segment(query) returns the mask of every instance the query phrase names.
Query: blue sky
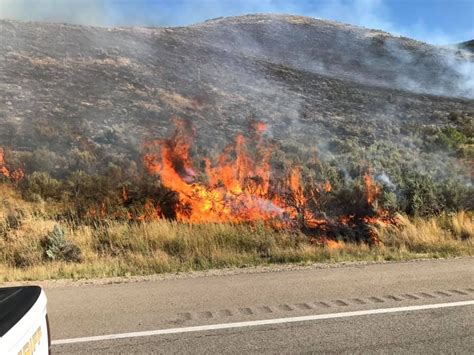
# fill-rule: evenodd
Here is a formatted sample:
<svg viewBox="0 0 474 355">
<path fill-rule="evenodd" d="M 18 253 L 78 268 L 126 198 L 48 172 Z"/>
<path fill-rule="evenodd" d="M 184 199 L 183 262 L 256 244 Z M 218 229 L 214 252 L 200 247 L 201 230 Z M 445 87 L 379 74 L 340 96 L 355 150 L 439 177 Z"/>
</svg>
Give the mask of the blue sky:
<svg viewBox="0 0 474 355">
<path fill-rule="evenodd" d="M 0 18 L 6 18 L 24 20 L 64 22 L 103 26 L 173 26 L 190 24 L 221 16 L 230 16 L 251 13 L 289 13 L 334 20 L 366 27 L 379 29 L 436 44 L 441 44 L 474 39 L 474 0 L 308 0 L 145 0 L 0 0 Z"/>
</svg>

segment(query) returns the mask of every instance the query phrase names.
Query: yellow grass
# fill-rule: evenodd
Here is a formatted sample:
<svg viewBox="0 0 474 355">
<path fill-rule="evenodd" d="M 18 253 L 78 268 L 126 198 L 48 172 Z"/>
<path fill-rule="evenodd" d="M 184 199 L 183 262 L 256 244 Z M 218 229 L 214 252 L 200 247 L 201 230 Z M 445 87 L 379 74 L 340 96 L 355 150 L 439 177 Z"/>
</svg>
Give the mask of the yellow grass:
<svg viewBox="0 0 474 355">
<path fill-rule="evenodd" d="M 209 269 L 213 268 L 238 267 L 277 263 L 296 263 L 401 260 L 431 257 L 447 257 L 474 254 L 474 227 L 473 214 L 464 212 L 425 219 L 398 215 L 398 226 L 382 225 L 374 227 L 383 243 L 379 247 L 347 242 L 331 242 L 326 245 L 311 244 L 308 237 L 300 233 L 278 232 L 263 225 L 206 224 L 192 225 L 163 220 L 144 223 L 132 223 L 109 221 L 96 225 L 73 225 L 64 221 L 57 221 L 50 217 L 56 206 L 50 204 L 25 202 L 15 192 L 0 185 L 0 281 L 53 279 L 58 278 L 81 278 L 122 276 Z M 73 262 L 59 258 L 52 260 L 46 256 L 44 242 L 51 234 L 56 224 L 65 232 L 65 241 L 80 248 L 81 260 Z"/>
<path fill-rule="evenodd" d="M 377 231 L 381 239 L 385 245 L 400 249 L 404 248 L 415 253 L 435 253 L 438 255 L 445 256 L 460 254 L 472 254 L 474 237 L 474 225 L 472 213 L 461 212 L 451 215 L 443 215 L 426 219 L 420 218 L 415 218 L 411 219 L 405 216 L 398 215 L 399 226 L 387 226 L 379 227 Z"/>
</svg>

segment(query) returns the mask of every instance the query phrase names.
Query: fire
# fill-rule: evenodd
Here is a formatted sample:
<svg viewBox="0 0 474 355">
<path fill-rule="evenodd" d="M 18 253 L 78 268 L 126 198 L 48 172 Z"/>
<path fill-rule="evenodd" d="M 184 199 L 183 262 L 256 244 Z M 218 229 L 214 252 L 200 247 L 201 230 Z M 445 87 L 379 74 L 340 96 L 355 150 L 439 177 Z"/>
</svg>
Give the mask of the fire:
<svg viewBox="0 0 474 355">
<path fill-rule="evenodd" d="M 329 181 L 326 181 L 324 185 L 324 190 L 327 194 L 328 193 L 332 191 L 332 187 Z"/>
<path fill-rule="evenodd" d="M 378 208 L 377 200 L 381 191 L 379 186 L 374 180 L 370 168 L 364 176 L 365 207 L 361 208 L 362 213 L 328 219 L 323 212 L 316 210 L 321 207 L 319 196 L 332 193 L 333 188 L 329 180 L 306 188 L 302 182 L 302 170 L 300 166 L 293 166 L 286 175 L 273 173 L 270 162 L 272 147 L 264 140 L 265 125 L 254 121 L 250 134 L 251 142 L 242 134 L 237 135 L 234 142 L 223 149 L 222 153 L 215 159 L 204 157 L 202 161 L 203 171 L 198 172 L 191 158 L 191 144 L 195 134 L 194 130 L 190 124 L 182 120 L 176 120 L 176 130 L 171 138 L 153 141 L 145 146 L 148 150 L 144 157 L 144 164 L 150 173 L 159 177 L 163 185 L 177 194 L 178 203 L 174 211 L 178 221 L 193 223 L 243 222 L 264 221 L 276 228 L 298 227 L 320 236 L 328 248 L 337 249 L 343 244 L 325 237 L 330 234 L 337 237 L 331 229 L 338 230 L 341 226 L 345 228 L 358 229 L 374 243 L 380 243 L 372 229 L 363 227 L 381 222 L 391 223 L 390 215 Z M 142 220 L 161 216 L 159 209 L 150 204 L 145 208 L 146 212 Z"/>
<path fill-rule="evenodd" d="M 368 240 L 375 244 L 381 243 L 371 226 L 381 223 L 396 223 L 390 213 L 379 208 L 378 203 L 381 188 L 374 180 L 371 168 L 363 175 L 364 199 L 360 208 L 347 215 L 337 215 L 337 209 L 328 217 L 324 210 L 330 194 L 337 194 L 329 180 L 316 182 L 308 178 L 309 185 L 303 183 L 304 172 L 302 166 L 294 165 L 276 171 L 272 168 L 271 159 L 274 147 L 265 139 L 266 124 L 254 121 L 247 135 L 239 134 L 218 156 L 195 159 L 192 144 L 196 133 L 190 122 L 175 118 L 176 130 L 170 138 L 151 141 L 145 145 L 144 165 L 150 174 L 159 177 L 161 184 L 172 192 L 170 203 L 162 205 L 154 196 L 142 196 L 138 206 L 136 192 L 132 184 L 126 184 L 117 189 L 117 200 L 98 201 L 85 212 L 86 217 L 96 219 L 115 218 L 143 222 L 164 218 L 174 218 L 179 221 L 189 223 L 238 223 L 262 221 L 276 229 L 282 228 L 302 231 L 320 244 L 332 249 L 340 249 L 344 242 L 334 240 L 344 238 L 344 231 L 351 230 L 348 234 L 352 236 L 355 229 L 358 240 Z M 25 175 L 22 169 L 11 170 L 6 164 L 4 150 L 0 147 L 0 174 L 15 182 L 21 180 Z"/>
<path fill-rule="evenodd" d="M 21 180 L 25 177 L 25 172 L 21 169 L 10 170 L 7 166 L 5 160 L 5 154 L 3 148 L 0 147 L 0 175 L 2 175 L 6 177 L 11 179 L 12 181 L 17 182 Z"/>
<path fill-rule="evenodd" d="M 3 148 L 0 147 L 0 174 L 4 175 L 6 177 L 10 177 L 10 173 L 6 166 L 4 157 L 4 153 Z"/>
<path fill-rule="evenodd" d="M 176 214 L 178 220 L 186 222 L 232 222 L 284 220 L 290 221 L 299 218 L 314 224 L 319 223 L 305 207 L 307 203 L 301 182 L 300 169 L 296 167 L 292 169 L 286 181 L 277 185 L 278 189 L 271 182 L 272 175 L 270 161 L 272 148 L 263 141 L 265 125 L 261 123 L 253 124 L 255 148 L 251 149 L 246 137 L 238 134 L 234 143 L 226 147 L 214 163 L 209 158 L 205 158 L 205 179 L 199 179 L 190 157 L 190 145 L 194 132 L 184 121 L 178 120 L 176 131 L 170 139 L 158 140 L 146 145 L 153 150 L 145 155 L 144 162 L 149 172 L 159 176 L 163 185 L 177 193 L 179 198 Z"/>
<path fill-rule="evenodd" d="M 366 197 L 367 202 L 369 206 L 373 206 L 377 199 L 380 193 L 380 189 L 378 185 L 374 182 L 373 176 L 369 168 L 369 171 L 365 173 L 364 177 L 364 181 Z"/>
<path fill-rule="evenodd" d="M 138 221 L 144 222 L 162 218 L 161 212 L 159 208 L 160 207 L 155 206 L 153 202 L 151 200 L 147 200 L 145 204 L 143 213 L 138 217 Z M 129 218 L 130 220 L 131 216 L 129 213 Z"/>
<path fill-rule="evenodd" d="M 89 218 L 96 218 L 105 219 L 105 218 L 107 215 L 107 208 L 105 203 L 103 202 L 96 208 L 92 207 L 87 211 L 86 216 Z"/>
<path fill-rule="evenodd" d="M 341 249 L 344 247 L 344 243 L 340 241 L 332 240 L 325 240 L 325 245 L 326 245 L 328 249 L 337 250 L 337 249 Z"/>
</svg>

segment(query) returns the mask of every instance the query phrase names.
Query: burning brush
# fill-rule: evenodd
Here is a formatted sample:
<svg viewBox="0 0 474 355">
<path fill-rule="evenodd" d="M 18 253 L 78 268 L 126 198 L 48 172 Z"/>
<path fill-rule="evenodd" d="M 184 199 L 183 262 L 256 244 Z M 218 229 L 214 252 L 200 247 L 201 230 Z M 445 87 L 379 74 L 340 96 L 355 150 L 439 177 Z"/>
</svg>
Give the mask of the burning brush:
<svg viewBox="0 0 474 355">
<path fill-rule="evenodd" d="M 21 180 L 25 177 L 25 173 L 22 169 L 18 169 L 12 170 L 7 167 L 5 160 L 5 154 L 3 148 L 0 147 L 0 175 L 2 175 L 7 178 L 12 179 L 10 180 L 14 182 L 18 182 Z"/>
<path fill-rule="evenodd" d="M 336 209 L 327 217 L 326 202 L 336 197 L 333 187 L 329 181 L 303 183 L 301 167 L 297 166 L 277 170 L 272 167 L 271 159 L 274 148 L 264 137 L 265 123 L 254 122 L 248 135 L 250 140 L 240 133 L 216 158 L 202 157 L 200 161 L 201 170 L 196 168 L 195 162 L 200 160 L 192 156 L 191 145 L 195 137 L 195 129 L 189 121 L 175 119 L 176 130 L 170 138 L 151 141 L 145 145 L 144 165 L 151 176 L 160 178 L 162 189 L 156 189 L 156 185 L 141 188 L 135 184 L 122 186 L 117 196 L 101 201 L 92 206 L 86 206 L 77 213 L 87 219 L 100 221 L 112 218 L 141 222 L 165 218 L 171 218 L 186 223 L 248 223 L 263 222 L 276 229 L 297 230 L 309 236 L 312 242 L 335 246 L 336 240 L 367 241 L 373 244 L 380 243 L 372 227 L 379 223 L 396 223 L 390 214 L 379 208 L 377 200 L 381 192 L 380 186 L 374 181 L 372 172 L 368 170 L 363 179 L 364 202 L 343 215 Z M 4 151 L 0 147 L 0 173 L 16 184 L 26 176 L 22 169 L 9 169 L 4 159 Z"/>
<path fill-rule="evenodd" d="M 154 141 L 145 145 L 148 151 L 144 157 L 144 163 L 150 174 L 158 176 L 164 186 L 177 193 L 176 220 L 189 223 L 215 223 L 230 222 L 235 223 L 263 221 L 276 228 L 300 228 L 304 232 L 324 238 L 337 238 L 339 232 L 346 228 L 354 229 L 390 219 L 387 213 L 377 208 L 377 198 L 381 190 L 374 181 L 369 171 L 364 178 L 366 201 L 372 212 L 368 215 L 356 215 L 344 216 L 332 221 L 319 216 L 324 214 L 311 208 L 310 200 L 314 200 L 318 195 L 331 193 L 332 187 L 328 180 L 309 194 L 301 180 L 301 172 L 299 166 L 294 166 L 285 177 L 278 179 L 272 170 L 270 163 L 272 146 L 266 142 L 263 136 L 266 126 L 262 123 L 257 123 L 252 126 L 252 144 L 255 148 L 251 149 L 246 138 L 239 133 L 233 143 L 227 146 L 214 162 L 208 157 L 204 158 L 205 171 L 198 173 L 192 160 L 190 150 L 195 133 L 191 123 L 176 118 L 176 130 L 171 138 Z M 378 239 L 369 227 L 365 231 L 372 243 L 378 243 Z"/>
</svg>

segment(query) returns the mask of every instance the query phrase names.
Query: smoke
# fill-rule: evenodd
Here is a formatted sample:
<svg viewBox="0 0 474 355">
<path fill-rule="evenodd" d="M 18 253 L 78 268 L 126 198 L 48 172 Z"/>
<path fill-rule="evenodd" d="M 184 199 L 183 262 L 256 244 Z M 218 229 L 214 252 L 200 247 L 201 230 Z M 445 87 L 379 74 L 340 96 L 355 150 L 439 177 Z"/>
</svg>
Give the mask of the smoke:
<svg viewBox="0 0 474 355">
<path fill-rule="evenodd" d="M 474 55 L 466 51 L 443 47 L 427 46 L 423 44 L 419 44 L 414 48 L 408 40 L 401 38 L 386 38 L 383 44 L 388 56 L 394 59 L 393 63 L 399 66 L 394 71 L 397 75 L 394 80 L 395 86 L 401 89 L 416 92 L 455 97 L 474 98 Z M 375 55 L 370 58 L 365 58 L 367 65 L 372 66 L 372 62 Z"/>
<path fill-rule="evenodd" d="M 464 50 L 460 50 L 455 53 L 451 52 L 443 58 L 445 64 L 455 72 L 458 76 L 458 81 L 459 89 L 461 92 L 461 96 L 469 97 L 470 98 L 474 98 L 474 55 Z"/>
<path fill-rule="evenodd" d="M 231 0 L 227 1 L 213 0 L 184 0 L 168 1 L 164 0 L 152 1 L 137 0 L 133 1 L 109 0 L 0 0 L 0 18 L 30 21 L 40 21 L 61 22 L 85 25 L 108 26 L 179 26 L 202 22 L 211 18 L 240 15 L 250 13 L 301 13 L 301 6 L 288 3 L 284 1 L 266 0 L 257 1 L 251 0 Z"/>
<path fill-rule="evenodd" d="M 457 32 L 453 30 L 449 33 L 439 27 L 435 27 L 427 24 L 419 17 L 416 22 L 408 24 L 395 23 L 393 11 L 389 6 L 388 1 L 384 0 L 356 0 L 352 2 L 348 2 L 343 0 L 332 0 L 334 1 L 323 2 L 320 7 L 316 8 L 313 13 L 307 15 L 325 19 L 332 19 L 341 22 L 361 26 L 366 28 L 383 30 L 392 34 L 404 36 L 435 45 L 443 45 L 453 43 L 461 42 L 474 37 L 474 28 L 472 28 L 472 24 L 465 27 L 463 32 L 458 25 L 456 28 Z M 423 4 L 420 0 L 420 4 L 410 3 L 411 7 Z M 425 6 L 433 6 L 429 2 Z"/>
<path fill-rule="evenodd" d="M 110 97 L 111 103 L 132 102 L 131 97 L 138 94 L 134 85 L 144 86 L 147 103 L 165 95 L 180 95 L 192 97 L 194 93 L 206 95 L 202 100 L 215 108 L 215 116 L 206 117 L 197 110 L 194 115 L 202 127 L 202 145 L 209 149 L 215 144 L 228 142 L 253 118 L 268 123 L 269 131 L 265 134 L 277 140 L 309 147 L 317 145 L 323 158 L 338 159 L 341 154 L 331 152 L 328 141 L 340 136 L 344 139 L 352 135 L 361 137 L 357 144 L 371 145 L 374 140 L 393 139 L 395 147 L 408 150 L 418 170 L 423 171 L 451 158 L 439 155 L 432 159 L 422 156 L 421 144 L 407 136 L 408 143 L 403 142 L 398 123 L 385 110 L 376 94 L 369 104 L 363 89 L 353 88 L 345 83 L 337 84 L 332 81 L 291 70 L 291 67 L 334 76 L 359 80 L 374 80 L 367 74 L 392 72 L 397 75 L 394 80 L 401 88 L 417 91 L 449 94 L 472 93 L 474 78 L 472 59 L 467 53 L 442 50 L 429 46 L 420 47 L 441 51 L 444 55 L 426 56 L 435 59 L 436 68 L 447 68 L 447 75 L 439 76 L 446 69 L 434 70 L 434 76 L 452 86 L 431 86 L 419 80 L 421 73 L 417 55 L 400 44 L 413 42 L 381 35 L 390 39 L 383 42 L 385 62 L 370 49 L 379 38 L 355 41 L 351 34 L 368 33 L 352 28 L 339 32 L 335 42 L 325 41 L 331 52 L 318 45 L 319 36 L 308 36 L 310 42 L 295 42 L 301 35 L 288 38 L 283 35 L 290 33 L 284 21 L 275 21 L 274 28 L 271 23 L 262 31 L 247 31 L 244 26 L 215 26 L 214 36 L 205 28 L 198 41 L 207 50 L 203 52 L 189 39 L 186 48 L 179 45 L 171 49 L 160 46 L 159 36 L 171 36 L 179 39 L 179 30 L 165 30 L 153 31 L 153 39 L 130 34 L 123 37 L 113 31 L 85 29 L 87 43 L 82 45 L 83 57 L 68 45 L 68 53 L 62 60 L 78 61 L 98 57 L 112 60 L 122 56 L 147 68 L 157 68 L 156 73 L 166 68 L 170 84 L 160 82 L 166 75 L 152 76 L 156 83 L 142 79 L 142 68 L 132 65 L 119 68 L 124 80 L 118 83 L 126 85 L 127 91 L 111 85 L 101 76 L 81 77 L 89 82 L 92 101 L 85 103 L 94 107 L 93 97 Z M 23 11 L 28 1 L 0 1 L 0 17 L 30 16 L 26 19 L 106 25 L 124 24 L 123 19 L 110 6 L 111 2 L 77 1 L 68 2 L 70 10 L 65 11 L 61 1 L 39 1 L 31 6 L 29 14 Z M 149 130 L 140 121 L 128 120 L 128 113 L 107 117 L 97 109 L 93 114 L 84 110 L 75 121 L 88 126 L 82 133 L 107 151 L 112 147 L 107 137 L 117 132 L 115 126 L 128 133 L 129 122 L 139 122 L 139 128 Z M 382 28 L 394 28 L 382 10 L 377 10 L 383 3 L 379 1 L 356 1 L 353 6 L 340 3 L 344 10 L 338 10 L 337 2 L 324 10 L 322 17 L 331 17 L 331 11 L 353 14 L 344 21 Z M 375 178 L 390 189 L 400 186 L 395 174 L 388 170 Z M 204 6 L 192 16 L 222 14 L 223 2 L 207 1 L 216 8 Z M 42 49 L 42 41 L 36 40 L 34 44 L 27 42 L 21 50 L 36 55 L 57 53 Z M 265 6 L 276 11 L 275 1 L 262 1 L 249 12 L 263 12 Z M 348 181 L 355 175 L 347 161 L 337 162 Z M 171 21 L 191 21 L 192 6 L 184 6 L 182 16 Z M 157 125 L 151 133 L 166 135 L 167 124 Z M 357 60 L 364 65 L 365 71 L 351 70 L 352 61 Z M 386 107 L 394 107 L 398 113 L 404 109 L 397 99 Z M 176 58 L 176 65 L 157 66 L 168 58 Z M 157 97 L 147 96 L 151 91 L 145 85 L 158 87 Z M 352 157 L 352 150 L 346 153 L 349 161 L 361 161 L 363 157 Z M 421 115 L 408 114 L 406 120 L 413 122 Z M 32 113 L 36 102 L 33 90 L 30 98 Z M 60 93 L 74 101 L 73 91 Z M 150 17 L 153 21 L 164 16 L 163 11 Z M 141 136 L 137 133 L 129 133 L 127 139 L 131 140 Z M 285 12 L 298 13 L 293 4 Z M 191 70 L 195 72 L 195 80 L 189 80 Z M 121 110 L 129 110 L 134 113 L 130 107 L 123 105 Z M 23 92 L 28 88 L 18 87 L 18 93 Z M 274 39 L 267 41 L 268 37 L 261 38 L 262 33 Z M 377 136 L 381 126 L 385 134 Z M 218 136 L 217 132 L 225 132 L 226 137 Z M 367 43 L 361 48 L 353 48 L 361 43 Z M 423 74 L 425 78 L 431 79 L 429 72 Z M 412 104 L 402 97 L 401 103 Z M 431 107 L 426 110 L 426 115 L 431 114 Z M 117 146 L 123 144 L 114 137 Z M 389 67 L 398 62 L 399 68 Z M 315 86 L 308 91 L 306 85 Z M 183 78 L 187 79 L 186 84 L 179 80 Z M 419 110 L 428 107 L 420 104 Z M 191 29 L 198 32 L 200 26 Z M 273 206 L 261 206 L 269 210 Z M 220 33 L 230 29 L 230 33 Z"/>
<path fill-rule="evenodd" d="M 376 29 L 381 29 L 385 31 L 397 33 L 396 27 L 394 25 L 389 19 L 389 11 L 385 4 L 382 0 L 356 0 L 350 3 L 340 0 L 327 2 L 322 4 L 321 7 L 315 10 L 315 17 L 326 19 L 333 19 L 345 23 Z"/>
<path fill-rule="evenodd" d="M 395 190 L 396 189 L 396 185 L 392 182 L 388 175 L 384 172 L 381 173 L 375 176 L 375 180 L 377 181 L 391 190 Z"/>
<path fill-rule="evenodd" d="M 130 25 L 137 26 L 172 26 L 198 23 L 214 17 L 243 15 L 249 13 L 277 13 L 298 14 L 310 17 L 335 20 L 369 28 L 381 29 L 396 35 L 403 35 L 435 44 L 457 42 L 474 36 L 474 30 L 466 30 L 463 39 L 458 34 L 448 34 L 442 29 L 429 27 L 420 20 L 408 26 L 397 23 L 393 20 L 393 11 L 385 0 L 357 0 L 350 2 L 342 0 L 323 1 L 316 3 L 303 1 L 297 2 L 278 0 L 266 0 L 256 1 L 250 0 L 230 1 L 210 0 L 145 1 L 89 0 L 0 0 L 0 18 L 7 18 L 24 20 L 62 22 L 87 25 L 116 26 Z M 472 57 L 467 54 L 460 55 L 447 51 L 438 56 L 436 82 L 431 81 L 429 63 L 423 67 L 418 65 L 420 57 L 400 45 L 401 41 L 387 40 L 384 45 L 389 55 L 397 59 L 400 64 L 400 74 L 386 85 L 391 86 L 395 83 L 398 88 L 418 92 L 470 98 L 474 97 L 474 66 Z M 371 79 L 369 70 L 363 76 L 346 63 L 341 67 L 331 67 L 331 63 L 326 63 L 304 53 L 294 53 L 288 61 L 282 59 L 281 64 L 288 65 L 321 74 L 335 74 L 371 84 L 377 84 L 378 78 Z M 243 31 L 235 34 L 229 34 L 229 42 L 236 48 L 247 48 L 246 52 L 258 57 L 262 55 L 261 45 Z M 383 68 L 386 63 L 376 62 L 368 49 L 364 51 L 370 54 L 357 58 L 369 69 L 375 65 Z M 350 39 L 338 38 L 342 44 L 340 49 L 351 47 Z M 343 56 L 340 60 L 349 60 L 353 60 L 353 56 Z"/>
<path fill-rule="evenodd" d="M 247 20 L 227 20 L 226 23 L 234 26 L 223 26 L 218 34 L 212 34 L 208 41 L 211 46 L 239 55 L 248 56 L 304 71 L 331 76 L 372 85 L 443 96 L 470 98 L 474 97 L 474 56 L 466 51 L 443 47 L 433 46 L 406 38 L 392 36 L 387 33 L 362 29 L 356 27 L 328 22 L 314 22 L 318 27 L 300 27 L 297 31 L 292 27 L 297 18 L 272 16 L 266 17 L 257 15 L 251 17 L 253 25 L 243 25 Z M 260 21 L 265 21 L 265 25 L 260 28 L 256 24 Z M 281 38 L 276 44 L 274 38 Z M 201 36 L 207 36 L 206 30 Z M 215 26 L 220 25 L 217 19 Z M 337 57 L 330 54 L 337 53 Z"/>
</svg>

